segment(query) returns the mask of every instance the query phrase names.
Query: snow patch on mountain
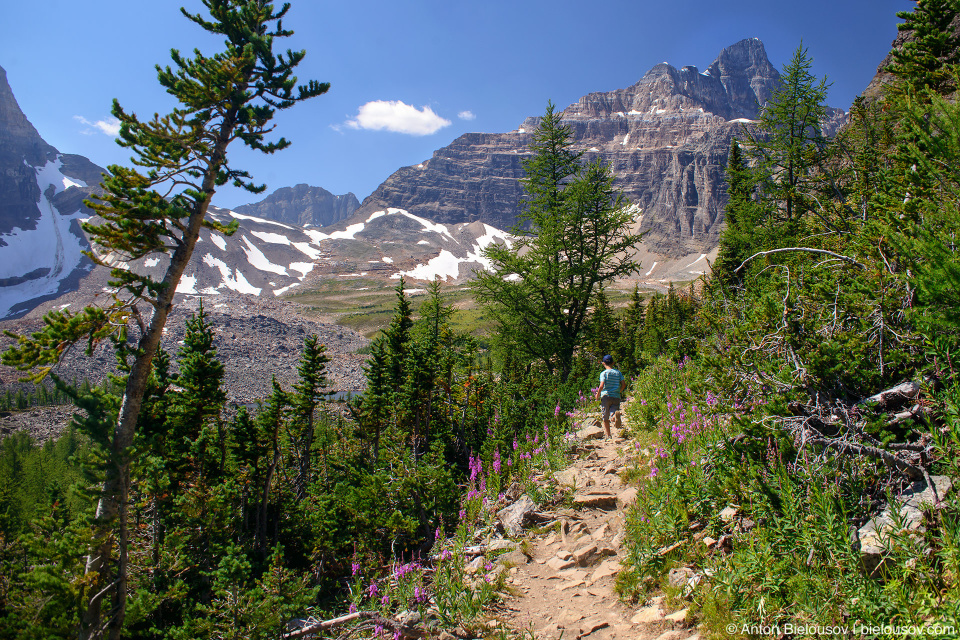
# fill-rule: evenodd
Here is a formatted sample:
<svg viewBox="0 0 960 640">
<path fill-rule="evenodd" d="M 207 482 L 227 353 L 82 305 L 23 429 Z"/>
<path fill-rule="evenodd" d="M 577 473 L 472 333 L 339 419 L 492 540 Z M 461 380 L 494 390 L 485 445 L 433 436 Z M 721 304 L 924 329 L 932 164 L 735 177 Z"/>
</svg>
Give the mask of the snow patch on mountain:
<svg viewBox="0 0 960 640">
<path fill-rule="evenodd" d="M 40 167 L 27 166 L 35 170 L 41 195 L 37 203 L 40 215 L 35 228 L 27 230 L 16 227 L 1 237 L 5 245 L 0 247 L 0 319 L 12 315 L 16 307 L 26 301 L 56 294 L 61 290 L 62 281 L 82 265 L 84 260 L 83 250 L 89 248 L 85 238 L 74 233 L 74 222 L 81 217 L 81 209 L 65 213 L 60 212 L 50 198 L 69 188 L 83 186 L 81 182 L 67 177 L 61 172 L 62 162 L 58 157 Z"/>
<path fill-rule="evenodd" d="M 259 248 L 252 244 L 246 236 L 241 236 L 245 246 L 244 251 L 250 264 L 254 267 L 262 271 L 284 275 L 288 275 L 286 268 L 272 263 Z"/>
<path fill-rule="evenodd" d="M 250 284 L 238 267 L 235 272 L 227 264 L 208 253 L 203 257 L 203 263 L 211 267 L 217 268 L 221 274 L 222 280 L 220 286 L 213 289 L 217 290 L 222 287 L 225 287 L 236 292 L 254 295 L 260 295 L 262 288 L 255 287 Z"/>
</svg>

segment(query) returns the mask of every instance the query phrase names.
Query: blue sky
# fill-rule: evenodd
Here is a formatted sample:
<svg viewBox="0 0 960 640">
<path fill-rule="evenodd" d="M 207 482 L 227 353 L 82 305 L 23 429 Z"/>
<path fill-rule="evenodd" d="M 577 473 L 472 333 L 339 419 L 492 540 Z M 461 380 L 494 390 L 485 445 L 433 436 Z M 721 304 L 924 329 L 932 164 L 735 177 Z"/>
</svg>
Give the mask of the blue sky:
<svg viewBox="0 0 960 640">
<path fill-rule="evenodd" d="M 707 68 L 722 48 L 747 37 L 761 38 L 773 64 L 781 69 L 802 40 L 814 60 L 814 72 L 832 82 L 828 103 L 846 109 L 867 84 L 896 36 L 896 12 L 913 8 L 910 0 L 707 1 L 597 0 L 590 2 L 531 0 L 464 2 L 456 0 L 352 0 L 338 3 L 294 0 L 284 26 L 297 32 L 282 45 L 308 51 L 298 76 L 332 83 L 329 92 L 278 116 L 278 133 L 292 140 L 294 146 L 271 157 L 233 149 L 232 161 L 272 189 L 304 182 L 341 194 L 351 190 L 362 200 L 397 168 L 418 163 L 465 132 L 509 132 L 527 116 L 541 114 L 549 99 L 563 109 L 586 93 L 629 87 L 660 61 Z M 156 82 L 154 64 L 168 64 L 170 48 L 216 52 L 219 42 L 179 15 L 179 6 L 200 12 L 200 0 L 147 2 L 124 0 L 7 2 L 0 60 L 20 106 L 43 137 L 62 152 L 83 154 L 100 165 L 127 164 L 128 153 L 114 144 L 108 120 L 112 98 L 142 117 L 169 110 L 173 103 Z M 214 204 L 233 207 L 258 198 L 237 189 L 222 189 Z"/>
</svg>

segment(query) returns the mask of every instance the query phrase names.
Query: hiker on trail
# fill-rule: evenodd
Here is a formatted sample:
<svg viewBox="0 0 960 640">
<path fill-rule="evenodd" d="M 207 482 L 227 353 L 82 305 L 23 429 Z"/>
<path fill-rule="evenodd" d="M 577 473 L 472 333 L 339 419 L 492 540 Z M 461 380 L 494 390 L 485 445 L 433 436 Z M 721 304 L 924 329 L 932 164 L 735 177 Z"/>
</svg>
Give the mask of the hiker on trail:
<svg viewBox="0 0 960 640">
<path fill-rule="evenodd" d="M 605 369 L 600 375 L 600 384 L 596 391 L 596 399 L 601 401 L 603 425 L 606 438 L 612 438 L 610 424 L 610 415 L 612 411 L 615 415 L 615 426 L 619 430 L 621 426 L 620 404 L 622 393 L 626 386 L 626 380 L 622 373 L 613 367 L 613 359 L 611 355 L 606 355 L 601 359 Z"/>
</svg>

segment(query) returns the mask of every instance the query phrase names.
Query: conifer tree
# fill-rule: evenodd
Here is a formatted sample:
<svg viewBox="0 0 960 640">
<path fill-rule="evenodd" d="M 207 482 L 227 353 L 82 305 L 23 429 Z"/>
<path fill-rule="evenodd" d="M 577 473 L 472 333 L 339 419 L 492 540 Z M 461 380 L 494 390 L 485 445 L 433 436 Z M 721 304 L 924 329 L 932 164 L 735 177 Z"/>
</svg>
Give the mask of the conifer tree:
<svg viewBox="0 0 960 640">
<path fill-rule="evenodd" d="M 737 140 L 732 140 L 726 171 L 726 179 L 728 200 L 725 209 L 725 219 L 726 225 L 721 234 L 717 259 L 712 266 L 712 277 L 724 286 L 730 286 L 742 282 L 742 274 L 734 273 L 745 259 L 753 253 L 755 248 L 763 243 L 761 236 L 762 230 L 758 228 L 759 217 L 759 205 L 753 198 L 755 174 L 747 165 L 740 145 Z"/>
<path fill-rule="evenodd" d="M 825 104 L 827 85 L 825 79 L 818 80 L 811 72 L 812 60 L 801 44 L 784 70 L 781 84 L 761 113 L 759 128 L 761 133 L 749 139 L 749 151 L 757 165 L 759 194 L 768 226 L 776 231 L 778 237 L 788 241 L 796 236 L 803 216 L 816 206 L 814 199 L 810 198 L 810 186 L 817 168 L 817 159 L 821 157 L 828 142 L 821 129 L 821 123 L 826 114 Z"/>
<path fill-rule="evenodd" d="M 229 234 L 236 228 L 207 220 L 206 213 L 217 187 L 229 182 L 255 193 L 263 191 L 246 172 L 228 163 L 227 149 L 235 139 L 253 149 L 269 154 L 289 146 L 288 140 L 266 141 L 275 112 L 326 92 L 330 85 L 312 81 L 298 87 L 293 72 L 304 56 L 303 50 L 274 54 L 274 39 L 291 35 L 280 23 L 290 5 L 275 11 L 272 4 L 258 0 L 203 0 L 210 17 L 181 11 L 194 24 L 225 39 L 225 49 L 215 55 L 186 58 L 172 50 L 173 67 L 158 68 L 158 81 L 180 103 L 170 114 L 143 121 L 114 102 L 112 112 L 120 122 L 119 144 L 132 150 L 134 168 L 111 166 L 103 181 L 104 194 L 91 204 L 104 223 L 83 225 L 93 242 L 92 258 L 102 265 L 118 265 L 154 253 L 167 253 L 171 259 L 161 281 L 126 268 L 114 266 L 111 280 L 120 293 L 111 307 L 89 307 L 77 315 L 64 311 L 48 313 L 45 328 L 31 337 L 19 336 L 17 346 L 4 355 L 4 362 L 24 369 L 39 367 L 39 378 L 57 361 L 67 346 L 84 338 L 94 342 L 118 331 L 130 318 L 139 318 L 142 302 L 153 312 L 145 322 L 133 353 L 119 415 L 111 441 L 112 460 L 97 511 L 98 543 L 88 556 L 87 571 L 91 576 L 89 605 L 80 636 L 119 638 L 124 619 L 127 585 L 125 539 L 120 536 L 118 552 L 115 556 L 111 536 L 118 518 L 123 518 L 129 487 L 130 451 L 152 363 L 177 288 L 203 227 Z M 101 603 L 113 600 L 106 622 L 101 620 Z"/>
<path fill-rule="evenodd" d="M 891 51 L 892 62 L 887 69 L 913 89 L 929 89 L 939 94 L 948 93 L 955 85 L 955 78 L 951 66 L 960 63 L 960 36 L 954 29 L 952 24 L 960 11 L 960 0 L 918 0 L 914 11 L 901 11 L 895 15 L 905 21 L 898 25 L 898 30 L 910 32 L 910 37 L 902 46 Z"/>
<path fill-rule="evenodd" d="M 581 154 L 573 149 L 572 134 L 550 102 L 531 143 L 532 158 L 524 161 L 525 176 L 522 181 L 527 194 L 515 233 L 522 237 L 511 246 L 493 244 L 484 251 L 493 263 L 493 272 L 479 272 L 471 285 L 478 300 L 489 310 L 509 348 L 542 364 L 564 382 L 571 373 L 575 351 L 586 329 L 589 305 L 596 288 L 604 283 L 639 271 L 639 265 L 629 256 L 629 250 L 641 237 L 628 230 L 633 218 L 621 194 L 614 188 L 611 170 L 600 161 L 582 165 Z"/>
<path fill-rule="evenodd" d="M 360 426 L 361 437 L 369 443 L 370 461 L 371 468 L 375 468 L 379 458 L 381 436 L 388 423 L 390 415 L 392 388 L 389 374 L 390 358 L 384 337 L 380 337 L 371 344 L 371 357 L 364 366 L 367 385 L 364 394 L 356 398 L 350 405 L 351 414 Z"/>
<path fill-rule="evenodd" d="M 397 298 L 397 304 L 391 324 L 384 332 L 383 336 L 389 361 L 389 376 L 394 393 L 398 393 L 404 381 L 404 364 L 410 338 L 410 330 L 413 325 L 411 305 L 404 291 L 406 284 L 402 276 L 395 290 Z"/>
<path fill-rule="evenodd" d="M 312 468 L 312 451 L 314 444 L 316 410 L 327 396 L 326 390 L 328 385 L 326 374 L 326 363 L 330 361 L 326 353 L 326 346 L 320 343 L 316 334 L 306 337 L 298 368 L 299 380 L 294 385 L 294 393 L 292 401 L 295 412 L 296 441 L 299 457 L 299 472 L 296 480 L 297 498 L 302 499 L 311 480 L 310 476 Z"/>
</svg>

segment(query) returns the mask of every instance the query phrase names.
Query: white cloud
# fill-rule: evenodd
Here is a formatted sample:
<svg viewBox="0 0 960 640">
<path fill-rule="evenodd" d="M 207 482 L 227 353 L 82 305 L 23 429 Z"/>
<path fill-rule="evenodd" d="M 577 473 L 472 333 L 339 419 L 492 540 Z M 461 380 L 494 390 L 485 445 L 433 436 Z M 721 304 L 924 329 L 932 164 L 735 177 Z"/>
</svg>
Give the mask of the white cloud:
<svg viewBox="0 0 960 640">
<path fill-rule="evenodd" d="M 87 126 L 89 128 L 81 132 L 88 135 L 95 133 L 94 129 L 106 135 L 113 136 L 118 136 L 120 129 L 120 121 L 112 116 L 104 120 L 100 120 L 92 122 L 81 116 L 75 114 L 74 119 Z"/>
<path fill-rule="evenodd" d="M 459 112 L 458 116 L 461 120 L 470 121 L 475 120 L 476 116 L 472 111 L 466 110 Z"/>
<path fill-rule="evenodd" d="M 346 121 L 345 126 L 355 129 L 382 130 L 419 136 L 432 134 L 453 123 L 435 114 L 429 107 L 425 106 L 420 109 L 399 101 L 388 101 L 379 100 L 369 102 L 361 106 L 356 117 Z"/>
</svg>

